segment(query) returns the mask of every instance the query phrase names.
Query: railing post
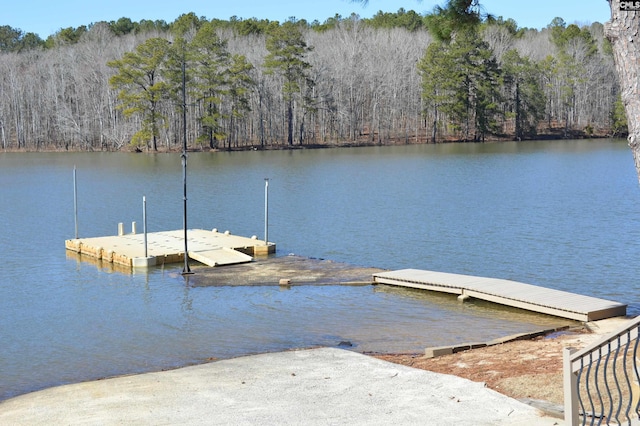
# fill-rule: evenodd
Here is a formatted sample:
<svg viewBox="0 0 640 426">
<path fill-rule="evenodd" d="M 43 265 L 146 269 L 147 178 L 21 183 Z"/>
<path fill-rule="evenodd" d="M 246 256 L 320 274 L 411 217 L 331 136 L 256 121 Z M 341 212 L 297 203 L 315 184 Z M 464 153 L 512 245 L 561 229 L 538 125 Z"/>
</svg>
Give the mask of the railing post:
<svg viewBox="0 0 640 426">
<path fill-rule="evenodd" d="M 571 356 L 576 350 L 573 348 L 568 347 L 563 349 L 563 365 L 564 399 L 564 410 L 565 424 L 568 426 L 577 426 L 579 421 L 578 402 L 577 376 L 573 371 L 572 367 Z"/>
</svg>

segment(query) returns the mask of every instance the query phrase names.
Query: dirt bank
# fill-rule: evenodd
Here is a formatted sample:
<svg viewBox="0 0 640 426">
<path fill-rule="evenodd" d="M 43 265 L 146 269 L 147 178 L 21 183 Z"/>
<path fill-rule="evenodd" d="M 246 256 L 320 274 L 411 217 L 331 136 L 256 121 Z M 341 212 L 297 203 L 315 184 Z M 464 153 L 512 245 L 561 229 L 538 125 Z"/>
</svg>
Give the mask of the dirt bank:
<svg viewBox="0 0 640 426">
<path fill-rule="evenodd" d="M 563 405 L 562 357 L 563 347 L 582 348 L 604 335 L 614 331 L 628 321 L 628 318 L 612 318 L 605 320 L 588 323 L 582 327 L 529 340 L 512 341 L 508 343 L 465 351 L 433 358 L 425 358 L 423 354 L 400 354 L 378 355 L 376 357 L 392 362 L 435 372 L 454 375 L 478 382 L 484 382 L 489 388 L 516 399 L 530 399 L 546 401 L 559 406 Z"/>
</svg>

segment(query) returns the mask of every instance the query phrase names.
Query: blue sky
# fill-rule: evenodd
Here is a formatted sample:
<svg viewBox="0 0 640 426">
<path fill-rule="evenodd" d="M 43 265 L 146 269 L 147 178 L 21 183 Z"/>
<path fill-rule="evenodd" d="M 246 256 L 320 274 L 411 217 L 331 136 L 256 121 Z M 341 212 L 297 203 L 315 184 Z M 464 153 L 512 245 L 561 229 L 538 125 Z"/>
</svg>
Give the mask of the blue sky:
<svg viewBox="0 0 640 426">
<path fill-rule="evenodd" d="M 379 11 L 396 12 L 400 7 L 422 13 L 429 11 L 437 4 L 443 5 L 445 0 L 370 0 L 366 6 L 346 0 L 94 0 L 90 2 L 86 0 L 16 0 L 5 2 L 1 9 L 0 25 L 7 25 L 28 32 L 34 32 L 44 39 L 62 28 L 86 25 L 94 22 L 116 20 L 121 17 L 127 17 L 135 21 L 162 19 L 170 23 L 183 13 L 193 12 L 197 15 L 209 18 L 228 19 L 232 16 L 283 21 L 292 16 L 301 19 L 323 21 L 338 14 L 346 18 L 354 12 L 366 19 Z M 603 0 L 480 0 L 486 12 L 506 18 L 513 18 L 520 27 L 543 28 L 555 17 L 559 16 L 569 23 L 580 23 L 605 22 L 609 17 L 609 4 Z"/>
</svg>

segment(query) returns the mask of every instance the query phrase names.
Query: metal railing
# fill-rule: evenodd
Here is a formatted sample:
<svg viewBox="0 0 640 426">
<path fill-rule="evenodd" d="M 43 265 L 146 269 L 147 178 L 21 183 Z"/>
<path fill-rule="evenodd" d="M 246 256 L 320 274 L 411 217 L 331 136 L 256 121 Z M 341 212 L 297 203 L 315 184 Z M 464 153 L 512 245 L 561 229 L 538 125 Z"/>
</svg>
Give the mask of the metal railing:
<svg viewBox="0 0 640 426">
<path fill-rule="evenodd" d="M 640 317 L 631 320 L 619 330 L 580 350 L 565 347 L 563 355 L 565 421 L 567 425 L 588 425 L 617 424 L 640 425 L 640 377 L 638 368 Z"/>
</svg>

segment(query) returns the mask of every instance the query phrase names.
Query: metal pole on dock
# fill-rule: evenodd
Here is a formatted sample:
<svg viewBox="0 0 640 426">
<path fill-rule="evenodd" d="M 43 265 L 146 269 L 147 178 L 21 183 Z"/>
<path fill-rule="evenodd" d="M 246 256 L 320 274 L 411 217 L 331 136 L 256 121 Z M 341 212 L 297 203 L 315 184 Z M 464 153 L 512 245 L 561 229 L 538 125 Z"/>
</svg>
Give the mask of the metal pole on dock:
<svg viewBox="0 0 640 426">
<path fill-rule="evenodd" d="M 77 188 L 76 171 L 76 167 L 74 164 L 73 174 L 74 196 L 74 212 L 75 234 L 75 239 L 78 239 L 78 219 L 77 198 Z"/>
<path fill-rule="evenodd" d="M 264 230 L 265 240 L 265 244 L 268 245 L 268 196 L 269 178 L 265 178 L 265 221 Z"/>
<path fill-rule="evenodd" d="M 183 51 L 182 66 L 182 94 L 183 136 L 183 152 L 182 150 L 181 160 L 183 168 L 183 209 L 184 207 L 183 216 L 184 240 L 184 267 L 182 273 L 184 275 L 192 273 L 189 266 L 189 261 L 187 237 L 187 153 L 187 145 L 186 112 L 186 65 Z"/>
<path fill-rule="evenodd" d="M 147 227 L 146 206 L 146 196 L 143 196 L 143 223 L 144 243 L 144 257 L 146 258 L 148 257 L 147 232 Z"/>
</svg>

